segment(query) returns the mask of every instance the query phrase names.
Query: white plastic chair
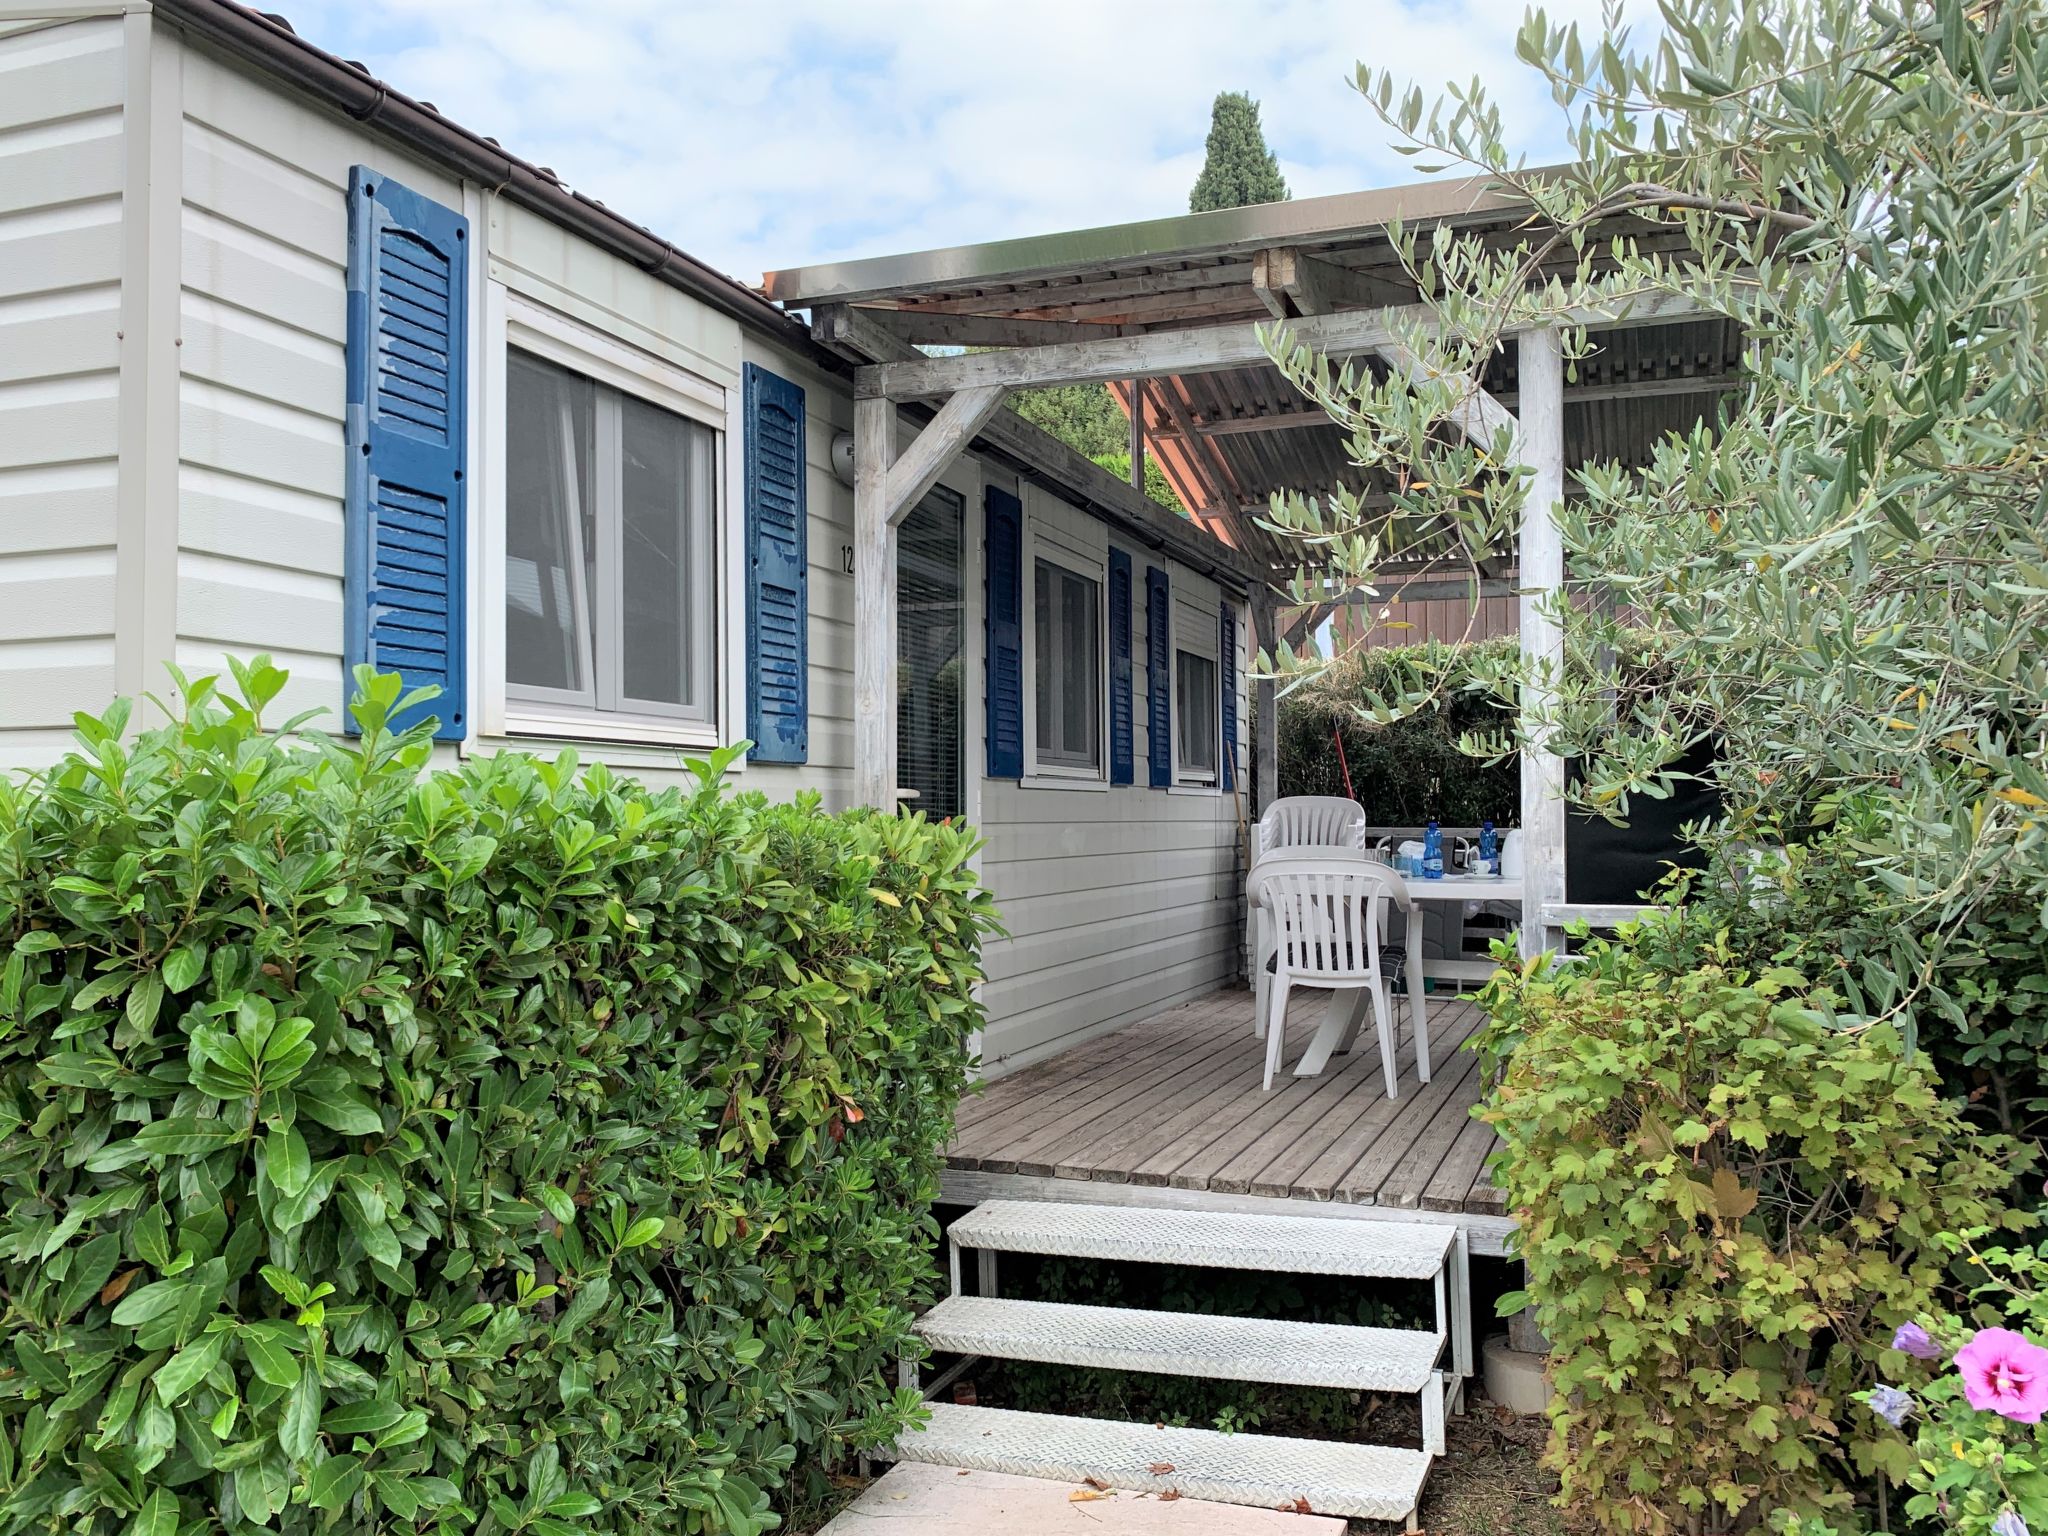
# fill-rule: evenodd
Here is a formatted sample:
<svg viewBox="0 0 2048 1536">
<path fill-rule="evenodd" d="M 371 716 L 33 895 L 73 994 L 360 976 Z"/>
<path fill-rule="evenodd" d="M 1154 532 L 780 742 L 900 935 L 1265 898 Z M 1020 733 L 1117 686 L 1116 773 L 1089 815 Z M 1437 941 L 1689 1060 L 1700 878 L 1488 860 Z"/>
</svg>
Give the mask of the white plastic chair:
<svg viewBox="0 0 2048 1536">
<path fill-rule="evenodd" d="M 1300 796 L 1278 799 L 1263 813 L 1258 824 L 1258 841 L 1253 863 L 1289 849 L 1343 847 L 1364 849 L 1367 820 L 1364 808 L 1352 799 L 1334 796 Z"/>
<path fill-rule="evenodd" d="M 1256 863 L 1247 884 L 1246 905 L 1252 936 L 1250 948 L 1254 997 L 1254 1037 L 1263 1039 L 1267 1032 L 1272 961 L 1277 944 L 1272 912 L 1262 899 L 1262 878 L 1269 873 L 1315 871 L 1329 868 L 1335 863 L 1358 863 L 1386 867 L 1370 853 L 1342 846 L 1317 845 L 1282 848 Z"/>
<path fill-rule="evenodd" d="M 1336 796 L 1297 796 L 1278 799 L 1265 810 L 1256 826 L 1252 862 L 1254 872 L 1269 858 L 1294 854 L 1352 850 L 1365 852 L 1367 823 L 1364 808 L 1352 799 Z M 1254 903 L 1247 902 L 1248 946 L 1253 956 L 1256 1000 L 1253 1024 L 1254 1037 L 1264 1036 L 1266 1023 L 1264 962 L 1271 954 L 1271 930 Z"/>
<path fill-rule="evenodd" d="M 1407 904 L 1405 887 L 1393 871 L 1364 858 L 1320 861 L 1288 859 L 1271 861 L 1255 874 L 1256 898 L 1268 916 L 1273 937 L 1273 972 L 1267 1001 L 1266 1040 L 1263 1089 L 1269 1091 L 1284 1048 L 1286 1008 L 1293 986 L 1304 985 L 1338 991 L 1366 991 L 1372 1005 L 1389 1100 L 1399 1098 L 1393 1010 L 1380 964 L 1390 904 Z M 1419 1077 L 1428 1081 L 1426 1033 L 1418 1028 L 1416 1044 Z M 1355 1015 L 1335 1047 L 1343 1048 L 1356 1028 Z M 1406 979 L 1411 992 L 1422 984 L 1419 976 Z M 1334 1010 L 1324 1030 L 1337 1029 Z"/>
</svg>

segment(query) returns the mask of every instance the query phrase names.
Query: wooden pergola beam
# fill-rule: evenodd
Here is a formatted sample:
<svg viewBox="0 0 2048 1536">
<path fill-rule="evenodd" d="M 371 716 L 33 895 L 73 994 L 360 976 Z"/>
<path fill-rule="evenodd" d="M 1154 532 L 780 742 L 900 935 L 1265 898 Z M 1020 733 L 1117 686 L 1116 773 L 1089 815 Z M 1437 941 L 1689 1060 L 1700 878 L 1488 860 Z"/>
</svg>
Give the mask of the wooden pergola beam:
<svg viewBox="0 0 2048 1536">
<path fill-rule="evenodd" d="M 1291 247 L 1276 247 L 1255 253 L 1250 281 L 1255 294 L 1273 316 L 1281 320 L 1375 307 L 1397 302 L 1398 290 L 1392 285 Z"/>
<path fill-rule="evenodd" d="M 1332 610 L 1352 606 L 1516 596 L 1518 589 L 1514 581 L 1506 579 L 1434 576 L 1390 576 L 1380 572 L 1375 577 L 1373 591 L 1360 588 L 1320 600 L 1320 605 Z"/>
<path fill-rule="evenodd" d="M 1516 417 L 1474 379 L 1466 378 L 1457 381 L 1466 391 L 1451 411 L 1449 420 L 1471 444 L 1482 447 L 1493 442 L 1503 431 L 1511 436 L 1516 430 Z M 1416 384 L 1434 383 L 1443 378 L 1404 342 L 1392 341 L 1375 348 L 1390 366 Z"/>
<path fill-rule="evenodd" d="M 961 391 L 948 400 L 896 462 L 888 468 L 884 500 L 888 527 L 898 527 L 936 483 L 1003 403 L 1008 391 L 1000 386 L 983 386 Z"/>
<path fill-rule="evenodd" d="M 1053 283 L 963 297 L 916 301 L 915 308 L 922 313 L 966 313 L 979 314 L 1018 313 L 1077 304 L 1097 304 L 1212 288 L 1223 289 L 1241 286 L 1251 274 L 1249 261 L 1237 262 L 1076 283 Z"/>
<path fill-rule="evenodd" d="M 855 397 L 906 400 L 948 396 L 962 389 L 986 385 L 1026 388 L 1212 372 L 1270 362 L 1262 325 L 1234 324 L 873 365 L 856 371 Z M 1330 356 L 1355 355 L 1398 343 L 1405 333 L 1434 323 L 1434 312 L 1423 305 L 1315 316 L 1288 323 L 1289 339 Z M 1673 295 L 1644 295 L 1574 310 L 1553 318 L 1558 326 L 1588 325 L 1606 329 L 1656 323 L 1698 312 L 1693 300 Z"/>
<path fill-rule="evenodd" d="M 916 309 L 863 306 L 860 314 L 883 330 L 912 345 L 1015 347 L 1099 339 L 1127 334 L 1123 327 L 1114 324 L 928 312 Z M 820 306 L 819 315 L 828 309 L 842 309 L 848 306 Z"/>
</svg>

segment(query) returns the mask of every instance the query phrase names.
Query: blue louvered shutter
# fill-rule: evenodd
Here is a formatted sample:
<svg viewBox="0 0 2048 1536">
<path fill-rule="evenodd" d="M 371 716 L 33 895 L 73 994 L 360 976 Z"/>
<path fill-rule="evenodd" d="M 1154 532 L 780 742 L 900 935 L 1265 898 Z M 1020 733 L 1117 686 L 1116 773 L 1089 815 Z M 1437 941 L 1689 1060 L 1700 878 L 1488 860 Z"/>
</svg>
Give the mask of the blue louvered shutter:
<svg viewBox="0 0 2048 1536">
<path fill-rule="evenodd" d="M 1111 785 L 1131 785 L 1134 781 L 1134 726 L 1132 628 L 1132 564 L 1130 556 L 1120 549 L 1110 548 L 1108 572 L 1110 778 Z"/>
<path fill-rule="evenodd" d="M 1172 658 L 1170 593 L 1167 573 L 1158 567 L 1146 567 L 1147 596 L 1148 723 L 1149 783 L 1152 788 L 1170 788 L 1173 778 L 1173 756 L 1171 734 L 1171 664 Z"/>
<path fill-rule="evenodd" d="M 397 730 L 437 716 L 436 740 L 460 740 L 468 734 L 466 584 L 467 218 L 359 164 L 350 173 L 345 422 L 345 659 L 401 674 L 407 687 L 438 685 L 440 696 L 393 718 Z"/>
<path fill-rule="evenodd" d="M 985 490 L 986 741 L 987 777 L 1017 779 L 1023 776 L 1022 592 L 1021 503 L 1017 496 L 992 486 Z"/>
<path fill-rule="evenodd" d="M 1237 632 L 1235 607 L 1227 599 L 1221 606 L 1220 655 L 1219 675 L 1221 690 L 1220 714 L 1222 733 L 1221 780 L 1224 790 L 1234 789 L 1236 780 L 1236 766 L 1238 709 Z"/>
<path fill-rule="evenodd" d="M 808 753 L 807 486 L 805 395 L 801 387 L 755 364 L 746 364 L 743 379 L 745 450 L 745 532 L 747 556 L 748 729 L 755 761 L 803 764 Z"/>
</svg>

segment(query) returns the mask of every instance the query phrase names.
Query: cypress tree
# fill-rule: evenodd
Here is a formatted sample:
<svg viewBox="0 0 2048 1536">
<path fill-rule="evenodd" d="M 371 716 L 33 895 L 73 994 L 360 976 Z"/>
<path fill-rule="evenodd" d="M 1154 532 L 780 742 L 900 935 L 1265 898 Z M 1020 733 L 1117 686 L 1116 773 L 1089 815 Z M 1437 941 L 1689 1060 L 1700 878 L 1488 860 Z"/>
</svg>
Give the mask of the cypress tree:
<svg viewBox="0 0 2048 1536">
<path fill-rule="evenodd" d="M 1265 141 L 1258 104 L 1243 92 L 1222 92 L 1215 98 L 1206 146 L 1205 163 L 1190 196 L 1191 213 L 1288 200 L 1290 195 L 1274 154 Z"/>
</svg>

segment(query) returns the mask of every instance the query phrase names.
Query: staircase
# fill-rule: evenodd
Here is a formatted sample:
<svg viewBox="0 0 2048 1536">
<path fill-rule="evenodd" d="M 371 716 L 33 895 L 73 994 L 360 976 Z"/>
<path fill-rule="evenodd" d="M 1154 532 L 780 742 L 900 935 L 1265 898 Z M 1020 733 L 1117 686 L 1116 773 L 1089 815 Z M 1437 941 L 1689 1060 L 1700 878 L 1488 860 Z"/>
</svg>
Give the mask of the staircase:
<svg viewBox="0 0 2048 1536">
<path fill-rule="evenodd" d="M 982 1357 L 1286 1385 L 1337 1387 L 1417 1396 L 1423 1430 L 1420 1450 L 1133 1424 L 933 1402 L 928 1426 L 905 1433 L 896 1450 L 906 1460 L 1074 1482 L 1092 1478 L 1113 1488 L 1272 1508 L 1305 1506 L 1316 1513 L 1403 1522 L 1413 1531 L 1422 1487 L 1434 1459 L 1443 1453 L 1445 1412 L 1459 1405 L 1472 1356 L 1465 1237 L 1454 1225 L 1284 1215 L 1252 1215 L 1023 1201 L 992 1201 L 955 1222 L 948 1235 L 951 1294 L 919 1319 L 916 1330 L 933 1351 Z M 1434 1330 L 1370 1328 L 1011 1300 L 996 1295 L 996 1256 L 1005 1252 L 1334 1276 L 1434 1281 L 1436 1308 Z M 962 1293 L 962 1251 L 978 1253 L 980 1295 Z"/>
</svg>

